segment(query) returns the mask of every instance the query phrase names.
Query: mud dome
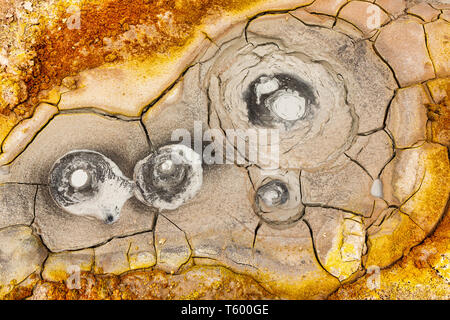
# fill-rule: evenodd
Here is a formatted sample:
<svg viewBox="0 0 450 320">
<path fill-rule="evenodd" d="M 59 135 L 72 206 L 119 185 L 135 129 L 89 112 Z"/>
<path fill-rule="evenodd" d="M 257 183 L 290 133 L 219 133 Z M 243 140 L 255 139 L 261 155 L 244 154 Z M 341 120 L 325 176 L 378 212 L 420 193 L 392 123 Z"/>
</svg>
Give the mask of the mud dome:
<svg viewBox="0 0 450 320">
<path fill-rule="evenodd" d="M 134 174 L 134 178 L 137 184 L 136 197 L 145 203 L 161 210 L 174 210 L 195 196 L 201 187 L 202 183 L 202 174 L 201 157 L 191 149 L 183 145 L 169 145 L 160 148 L 153 154 L 138 162 L 135 168 Z"/>
<path fill-rule="evenodd" d="M 134 185 L 131 181 L 124 176 L 117 165 L 112 161 L 103 155 L 97 152 L 86 150 L 71 151 L 56 161 L 51 171 L 49 181 L 50 193 L 54 201 L 63 209 L 69 213 L 82 216 L 86 216 L 102 220 L 106 223 L 112 223 L 119 219 L 121 209 L 127 200 L 133 195 Z"/>
<path fill-rule="evenodd" d="M 311 171 L 329 166 L 353 144 L 356 134 L 382 128 L 385 113 L 396 86 L 390 69 L 379 59 L 366 41 L 353 41 L 347 36 L 327 28 L 309 27 L 294 18 L 287 20 L 283 15 L 273 17 L 266 17 L 253 21 L 243 35 L 227 42 L 215 56 L 205 64 L 205 69 L 209 69 L 201 83 L 208 95 L 211 118 L 216 117 L 221 129 L 275 128 L 280 130 L 279 148 L 281 156 L 279 160 L 281 168 L 293 168 Z M 269 166 L 274 163 L 270 153 L 262 154 L 255 164 Z M 245 131 L 237 138 L 245 140 Z M 273 146 L 277 141 L 267 141 L 268 145 Z M 265 147 L 264 140 L 257 147 Z M 233 138 L 229 138 L 230 142 L 237 145 Z M 247 152 L 257 152 L 256 148 Z"/>
</svg>

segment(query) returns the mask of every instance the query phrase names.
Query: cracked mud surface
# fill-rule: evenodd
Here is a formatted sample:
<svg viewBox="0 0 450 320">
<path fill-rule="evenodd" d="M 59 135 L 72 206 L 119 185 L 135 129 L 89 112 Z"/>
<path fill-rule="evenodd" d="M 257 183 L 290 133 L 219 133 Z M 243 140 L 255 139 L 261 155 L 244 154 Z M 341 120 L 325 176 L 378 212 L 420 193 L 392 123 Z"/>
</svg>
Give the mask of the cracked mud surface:
<svg viewBox="0 0 450 320">
<path fill-rule="evenodd" d="M 167 5 L 150 1 L 133 1 L 130 6 L 118 0 L 82 4 L 81 31 L 66 29 L 68 2 L 45 3 L 4 1 L 0 14 L 2 47 L 0 53 L 0 139 L 0 298 L 9 299 L 366 299 L 449 299 L 448 207 L 450 190 L 449 139 L 449 111 L 450 73 L 448 45 L 450 5 L 442 1 L 254 1 L 244 5 L 233 2 L 194 1 L 193 15 L 187 17 L 181 0 Z M 214 143 L 227 141 L 238 158 L 221 164 L 204 159 L 199 188 L 168 210 L 170 188 L 157 196 L 167 202 L 161 207 L 133 191 L 137 163 L 171 142 L 177 129 L 184 129 L 191 137 L 204 136 L 211 145 L 189 145 L 198 153 L 209 154 L 212 161 L 227 152 Z M 76 150 L 93 150 L 106 158 L 115 174 L 97 183 L 101 186 L 120 177 L 124 192 L 93 195 L 73 191 L 69 179 L 48 179 L 56 161 Z M 260 129 L 278 129 L 279 140 L 267 139 L 240 152 L 239 144 L 251 139 L 247 132 Z M 374 289 L 368 286 L 376 271 L 381 285 Z M 98 22 L 108 13 L 110 24 L 104 29 Z M 185 180 L 183 171 L 176 172 L 175 181 Z M 20 33 L 17 43 L 6 32 Z M 53 200 L 64 189 L 64 202 Z M 272 148 L 279 150 L 279 158 L 267 150 Z M 75 273 L 79 288 L 72 288 Z"/>
</svg>

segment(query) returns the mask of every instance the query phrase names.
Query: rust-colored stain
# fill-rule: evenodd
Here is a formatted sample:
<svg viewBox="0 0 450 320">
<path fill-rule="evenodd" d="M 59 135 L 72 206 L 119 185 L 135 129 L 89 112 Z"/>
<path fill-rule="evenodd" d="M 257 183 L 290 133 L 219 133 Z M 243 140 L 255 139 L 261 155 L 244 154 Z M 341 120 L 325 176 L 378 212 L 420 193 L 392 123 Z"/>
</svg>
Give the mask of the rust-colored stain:
<svg viewBox="0 0 450 320">
<path fill-rule="evenodd" d="M 427 105 L 427 114 L 428 118 L 431 122 L 432 135 L 431 140 L 433 141 L 450 147 L 450 81 L 448 81 L 442 89 L 446 92 L 446 96 L 442 100 L 437 103 L 432 103 Z"/>
<path fill-rule="evenodd" d="M 99 275 L 88 272 L 81 272 L 79 289 L 69 289 L 64 281 L 54 282 L 39 280 L 28 286 L 18 286 L 4 298 L 6 299 L 22 299 L 30 297 L 34 294 L 33 298 L 56 300 L 93 300 L 125 300 L 143 299 L 148 300 L 175 299 L 180 300 L 215 299 L 240 299 L 251 300 L 272 299 L 277 298 L 265 290 L 257 283 L 249 277 L 236 274 L 223 267 L 193 267 L 192 272 L 207 272 L 204 276 L 196 277 L 192 282 L 192 274 L 171 275 L 159 270 L 146 270 L 132 271 L 119 276 L 115 275 Z M 209 277 L 214 277 L 213 282 Z"/>
<path fill-rule="evenodd" d="M 70 3 L 59 1 L 51 11 L 56 17 L 51 19 L 44 16 L 39 16 L 39 24 L 33 27 L 30 36 L 24 39 L 27 53 L 32 59 L 31 67 L 21 70 L 20 79 L 21 88 L 16 79 L 0 79 L 0 84 L 13 90 L 12 96 L 20 98 L 9 102 L 2 101 L 0 96 L 0 142 L 4 139 L 13 126 L 22 120 L 31 116 L 38 102 L 45 98 L 45 91 L 61 84 L 64 78 L 75 75 L 84 70 L 94 68 L 110 62 L 119 62 L 124 56 L 115 53 L 113 49 L 108 49 L 106 41 L 115 41 L 134 26 L 138 25 L 151 26 L 152 36 L 144 35 L 137 41 L 126 39 L 122 42 L 121 53 L 126 52 L 128 58 L 151 57 L 166 54 L 165 60 L 170 59 L 169 51 L 183 47 L 194 35 L 197 30 L 204 22 L 205 17 L 222 12 L 238 13 L 264 2 L 264 0 L 241 1 L 235 0 L 109 0 L 105 1 L 85 1 L 78 4 L 80 17 L 80 29 L 69 27 L 68 22 L 72 21 L 74 11 L 68 10 Z"/>
<path fill-rule="evenodd" d="M 148 25 L 154 27 L 154 37 L 150 38 L 145 35 L 139 45 L 127 40 L 125 50 L 134 56 L 161 54 L 167 52 L 170 48 L 183 46 L 193 34 L 196 28 L 203 23 L 203 18 L 213 12 L 240 10 L 263 1 L 260 0 L 247 1 L 219 0 L 139 0 L 132 1 L 119 0 L 111 0 L 97 4 L 90 2 L 80 5 L 80 29 L 68 29 L 67 20 L 72 16 L 71 11 L 67 11 L 69 5 L 58 5 L 53 12 L 59 17 L 53 25 L 49 28 L 46 23 L 41 23 L 44 27 L 39 31 L 36 43 L 30 46 L 30 50 L 34 50 L 36 54 L 34 67 L 26 73 L 24 78 L 30 99 L 29 104 L 36 103 L 38 92 L 60 84 L 62 79 L 68 76 L 76 74 L 83 70 L 99 66 L 106 62 L 114 61 L 115 54 L 105 48 L 104 38 L 117 40 L 120 35 L 129 30 L 131 25 Z M 11 109 L 1 109 L 1 113 L 8 114 Z"/>
<path fill-rule="evenodd" d="M 32 275 L 27 283 L 17 285 L 4 299 L 15 300 L 29 298 L 34 294 L 34 298 L 55 300 L 94 299 L 246 299 L 276 299 L 276 297 L 260 287 L 254 280 L 249 277 L 236 274 L 222 267 L 196 267 L 204 271 L 213 268 L 219 268 L 221 276 L 213 281 L 207 281 L 208 275 L 195 281 L 195 286 L 186 282 L 190 277 L 184 274 L 178 275 L 171 275 L 159 270 L 141 270 L 128 272 L 122 275 L 98 275 L 88 272 L 81 272 L 81 289 L 69 289 L 64 282 L 53 282 L 42 280 L 36 275 Z M 380 286 L 377 290 L 367 284 L 372 281 L 374 274 L 370 273 L 352 283 L 345 284 L 328 298 L 332 300 L 353 299 L 450 299 L 450 216 L 448 207 L 447 212 L 435 232 L 421 244 L 415 247 L 399 261 L 390 267 L 381 270 L 379 281 Z"/>
</svg>

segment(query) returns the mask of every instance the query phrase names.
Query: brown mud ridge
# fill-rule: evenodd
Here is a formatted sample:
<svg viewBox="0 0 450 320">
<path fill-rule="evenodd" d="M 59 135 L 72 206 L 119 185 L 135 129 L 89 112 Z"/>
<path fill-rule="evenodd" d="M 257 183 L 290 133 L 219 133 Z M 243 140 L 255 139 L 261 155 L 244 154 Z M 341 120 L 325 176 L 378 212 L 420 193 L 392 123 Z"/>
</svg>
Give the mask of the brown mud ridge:
<svg viewBox="0 0 450 320">
<path fill-rule="evenodd" d="M 107 1 L 99 5 L 87 3 L 81 7 L 81 14 L 82 28 L 70 30 L 65 25 L 64 18 L 68 18 L 69 14 L 61 8 L 58 14 L 61 17 L 56 25 L 50 29 L 44 28 L 42 36 L 33 48 L 37 54 L 34 75 L 27 83 L 29 90 L 29 95 L 33 96 L 41 90 L 50 88 L 54 85 L 60 85 L 63 78 L 100 65 L 120 59 L 119 55 L 105 48 L 104 38 L 108 38 L 114 41 L 123 33 L 129 30 L 131 25 L 144 24 L 154 26 L 157 37 L 149 38 L 145 35 L 142 43 L 138 45 L 127 40 L 123 49 L 134 56 L 164 54 L 171 47 L 183 46 L 187 40 L 191 37 L 195 27 L 201 23 L 203 17 L 212 12 L 239 6 L 235 1 L 207 0 L 189 1 L 189 11 L 180 1 L 172 0 L 165 1 L 151 0 L 138 0 L 134 1 L 117 0 Z M 171 9 L 173 20 L 164 20 L 159 17 Z"/>
</svg>

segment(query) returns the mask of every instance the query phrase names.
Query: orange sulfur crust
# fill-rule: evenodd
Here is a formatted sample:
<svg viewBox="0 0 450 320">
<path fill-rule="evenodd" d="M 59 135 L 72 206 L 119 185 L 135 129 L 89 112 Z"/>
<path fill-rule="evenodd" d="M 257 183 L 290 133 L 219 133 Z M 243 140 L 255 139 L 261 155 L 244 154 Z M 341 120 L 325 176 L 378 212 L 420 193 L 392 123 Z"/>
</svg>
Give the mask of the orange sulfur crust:
<svg viewBox="0 0 450 320">
<path fill-rule="evenodd" d="M 345 285 L 329 297 L 333 300 L 350 299 L 445 299 L 450 299 L 450 274 L 448 268 L 450 253 L 450 217 L 448 209 L 445 217 L 433 235 L 425 240 L 422 244 L 412 249 L 410 253 L 392 266 L 381 270 L 380 275 L 380 289 L 375 289 L 369 288 L 368 283 L 373 279 L 374 275 L 369 274 L 350 284 Z"/>
</svg>

